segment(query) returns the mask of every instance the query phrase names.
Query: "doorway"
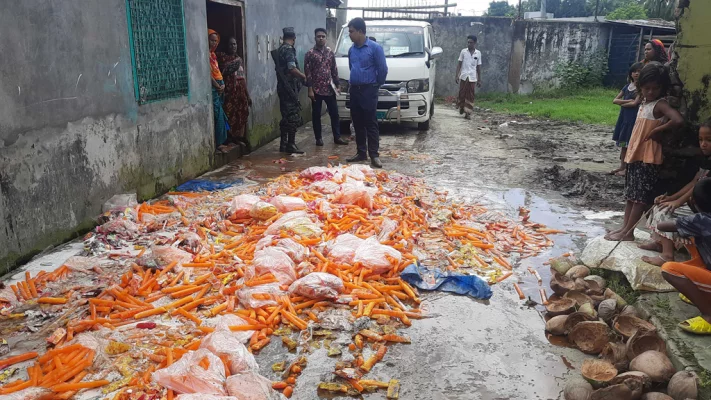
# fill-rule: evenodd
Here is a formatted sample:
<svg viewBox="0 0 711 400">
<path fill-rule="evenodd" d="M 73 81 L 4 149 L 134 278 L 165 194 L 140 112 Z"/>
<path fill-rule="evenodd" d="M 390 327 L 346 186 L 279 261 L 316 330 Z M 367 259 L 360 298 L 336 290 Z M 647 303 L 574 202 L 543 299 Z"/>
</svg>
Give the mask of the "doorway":
<svg viewBox="0 0 711 400">
<path fill-rule="evenodd" d="M 216 51 L 221 52 L 227 52 L 228 37 L 235 37 L 237 42 L 238 50 L 238 54 L 247 64 L 245 46 L 244 2 L 240 0 L 207 0 L 206 8 L 208 28 L 215 30 L 220 34 L 221 40 Z"/>
</svg>

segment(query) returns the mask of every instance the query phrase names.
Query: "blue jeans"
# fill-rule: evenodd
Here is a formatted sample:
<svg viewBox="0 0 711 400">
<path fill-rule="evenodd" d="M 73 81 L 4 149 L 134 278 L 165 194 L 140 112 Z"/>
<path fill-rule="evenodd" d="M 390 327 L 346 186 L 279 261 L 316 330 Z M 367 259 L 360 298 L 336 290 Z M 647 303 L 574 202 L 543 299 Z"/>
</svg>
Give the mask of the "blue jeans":
<svg viewBox="0 0 711 400">
<path fill-rule="evenodd" d="M 312 102 L 312 120 L 315 139 L 320 141 L 322 138 L 322 132 L 321 115 L 323 102 L 325 102 L 327 107 L 330 118 L 332 131 L 334 140 L 338 140 L 340 137 L 339 117 L 337 101 L 335 95 L 325 96 L 315 94 L 315 101 Z"/>
<path fill-rule="evenodd" d="M 356 141 L 358 154 L 364 156 L 368 155 L 372 158 L 379 157 L 379 129 L 376 114 L 377 108 L 379 87 L 376 83 L 372 85 L 359 85 L 350 87 L 350 104 L 351 116 L 356 136 Z"/>
</svg>

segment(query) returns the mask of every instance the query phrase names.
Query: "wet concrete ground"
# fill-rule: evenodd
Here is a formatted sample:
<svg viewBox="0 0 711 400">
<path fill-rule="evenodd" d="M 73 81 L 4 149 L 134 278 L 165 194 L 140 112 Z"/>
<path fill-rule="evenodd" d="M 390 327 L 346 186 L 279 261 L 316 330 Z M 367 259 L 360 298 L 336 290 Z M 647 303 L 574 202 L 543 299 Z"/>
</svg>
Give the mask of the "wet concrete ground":
<svg viewBox="0 0 711 400">
<path fill-rule="evenodd" d="M 513 289 L 514 278 L 494 287 L 494 295 L 487 304 L 467 298 L 437 293 L 425 294 L 423 307 L 431 317 L 414 323 L 412 327 L 402 332 L 412 337 L 413 345 L 392 345 L 383 363 L 378 364 L 368 377 L 372 379 L 399 379 L 402 385 L 401 399 L 463 399 L 470 400 L 517 399 L 558 399 L 568 374 L 577 372 L 585 356 L 577 350 L 550 345 L 544 332 L 544 321 L 537 309 L 525 307 Z M 536 131 L 532 129 L 513 131 L 493 128 L 479 129 L 499 123 L 490 121 L 502 115 L 485 114 L 466 121 L 451 107 L 439 106 L 429 132 L 420 132 L 413 126 L 384 126 L 381 130 L 381 158 L 384 168 L 423 178 L 437 190 L 446 190 L 455 198 L 482 204 L 515 218 L 521 205 L 531 210 L 531 220 L 568 233 L 554 236 L 555 246 L 538 257 L 523 260 L 516 269 L 519 282 L 525 293 L 534 300 L 540 301 L 537 281 L 526 271 L 529 266 L 539 270 L 547 287 L 548 267 L 542 264 L 550 258 L 569 252 L 579 253 L 587 238 L 603 233 L 602 223 L 585 217 L 593 211 L 574 206 L 557 192 L 546 190 L 536 180 L 534 171 L 550 162 L 546 149 L 532 149 L 530 143 L 542 143 L 551 138 L 551 129 Z M 343 162 L 355 153 L 355 144 L 341 146 L 333 145 L 327 117 L 323 120 L 325 147 L 315 147 L 310 123 L 300 130 L 297 139 L 299 147 L 307 153 L 302 156 L 288 156 L 278 153 L 278 140 L 209 176 L 241 176 L 258 181 L 315 165 Z M 318 399 L 315 389 L 318 382 L 330 376 L 336 360 L 327 357 L 323 347 L 310 354 L 310 364 L 298 381 L 293 399 Z M 283 352 L 270 348 L 258 357 L 262 373 L 273 379 L 270 364 L 284 359 Z M 613 168 L 617 153 L 586 149 L 607 163 L 589 162 L 592 168 Z M 384 392 L 363 396 L 368 399 L 385 398 Z M 608 133 L 601 130 L 595 140 L 603 141 Z M 585 163 L 585 156 L 565 162 Z M 562 129 L 575 131 L 575 127 L 565 125 Z M 575 150 L 586 151 L 581 145 Z"/>
</svg>

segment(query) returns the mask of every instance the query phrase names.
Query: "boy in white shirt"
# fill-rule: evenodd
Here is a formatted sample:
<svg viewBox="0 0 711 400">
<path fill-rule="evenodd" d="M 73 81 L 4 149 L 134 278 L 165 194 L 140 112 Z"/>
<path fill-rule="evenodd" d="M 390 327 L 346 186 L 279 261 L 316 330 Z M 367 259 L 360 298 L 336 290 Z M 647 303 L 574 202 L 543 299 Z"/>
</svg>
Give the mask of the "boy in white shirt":
<svg viewBox="0 0 711 400">
<path fill-rule="evenodd" d="M 458 104 L 460 114 L 465 114 L 465 119 L 471 119 L 471 115 L 473 111 L 476 87 L 481 87 L 482 83 L 481 78 L 481 67 L 482 61 L 481 52 L 476 49 L 477 39 L 476 35 L 470 35 L 467 39 L 468 46 L 460 52 L 455 80 L 459 85 Z"/>
</svg>

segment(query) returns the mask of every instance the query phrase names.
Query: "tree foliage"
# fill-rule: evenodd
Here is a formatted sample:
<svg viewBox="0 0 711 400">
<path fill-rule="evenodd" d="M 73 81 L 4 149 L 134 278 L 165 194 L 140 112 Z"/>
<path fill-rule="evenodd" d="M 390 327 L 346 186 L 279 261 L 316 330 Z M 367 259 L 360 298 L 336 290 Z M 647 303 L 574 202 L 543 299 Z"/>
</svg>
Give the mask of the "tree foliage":
<svg viewBox="0 0 711 400">
<path fill-rule="evenodd" d="M 668 20 L 673 20 L 676 4 L 676 0 L 599 0 L 597 16 L 607 16 L 608 19 L 629 19 L 656 18 Z M 585 17 L 595 15 L 596 0 L 546 0 L 546 11 L 554 14 L 556 18 L 575 17 Z M 541 0 L 524 0 L 522 3 L 522 8 L 524 12 L 531 12 L 540 11 L 540 4 Z"/>
<path fill-rule="evenodd" d="M 516 16 L 517 9 L 511 5 L 505 0 L 501 0 L 499 1 L 492 1 L 489 3 L 489 7 L 485 14 L 487 16 L 511 17 Z"/>
<path fill-rule="evenodd" d="M 643 19 L 647 19 L 647 14 L 644 7 L 642 5 L 632 2 L 622 6 L 607 14 L 606 17 L 607 20 L 624 20 Z"/>
</svg>

